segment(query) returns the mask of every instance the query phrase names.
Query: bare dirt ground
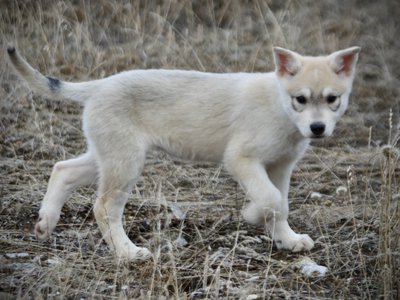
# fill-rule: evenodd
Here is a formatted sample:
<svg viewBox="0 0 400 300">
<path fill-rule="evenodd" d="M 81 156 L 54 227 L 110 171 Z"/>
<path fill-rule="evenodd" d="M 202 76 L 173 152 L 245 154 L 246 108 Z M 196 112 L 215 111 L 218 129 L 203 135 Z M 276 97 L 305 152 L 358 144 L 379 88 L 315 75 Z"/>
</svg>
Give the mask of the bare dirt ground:
<svg viewBox="0 0 400 300">
<path fill-rule="evenodd" d="M 400 233 L 399 98 L 400 87 L 399 32 L 400 3 L 396 1 L 152 1 L 14 1 L 1 0 L 0 5 L 0 107 L 1 111 L 0 134 L 0 299 L 339 299 L 400 299 Z M 355 45 L 362 46 L 362 51 L 349 110 L 332 137 L 312 146 L 293 174 L 290 195 L 290 222 L 296 231 L 307 233 L 317 242 L 311 252 L 295 254 L 275 249 L 263 228 L 245 224 L 239 213 L 247 198 L 239 187 L 218 164 L 181 162 L 158 151 L 150 154 L 142 177 L 132 194 L 123 220 L 131 239 L 153 250 L 154 261 L 142 263 L 119 263 L 109 252 L 101 237 L 92 213 L 96 187 L 82 188 L 72 194 L 62 211 L 61 219 L 50 241 L 35 240 L 33 229 L 53 164 L 84 152 L 86 147 L 81 128 L 81 107 L 75 103 L 45 98 L 31 93 L 8 66 L 5 49 L 10 42 L 39 70 L 60 79 L 79 81 L 103 77 L 123 70 L 146 68 L 174 68 L 218 72 L 263 72 L 273 70 L 272 45 L 286 47 L 305 54 L 316 55 Z M 323 277 L 315 272 L 309 276 L 302 273 L 300 262 L 306 258 L 328 269 Z"/>
</svg>

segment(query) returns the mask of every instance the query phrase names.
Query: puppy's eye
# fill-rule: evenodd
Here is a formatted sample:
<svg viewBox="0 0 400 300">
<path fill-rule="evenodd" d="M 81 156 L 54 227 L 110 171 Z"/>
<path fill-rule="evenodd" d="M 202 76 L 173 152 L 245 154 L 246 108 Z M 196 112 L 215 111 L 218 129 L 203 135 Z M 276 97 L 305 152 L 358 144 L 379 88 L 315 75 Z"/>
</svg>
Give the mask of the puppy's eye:
<svg viewBox="0 0 400 300">
<path fill-rule="evenodd" d="M 300 104 L 305 105 L 307 101 L 306 97 L 302 96 L 299 96 L 295 97 L 296 101 Z"/>
<path fill-rule="evenodd" d="M 328 95 L 326 99 L 328 104 L 332 104 L 337 100 L 338 96 L 332 95 Z"/>
</svg>

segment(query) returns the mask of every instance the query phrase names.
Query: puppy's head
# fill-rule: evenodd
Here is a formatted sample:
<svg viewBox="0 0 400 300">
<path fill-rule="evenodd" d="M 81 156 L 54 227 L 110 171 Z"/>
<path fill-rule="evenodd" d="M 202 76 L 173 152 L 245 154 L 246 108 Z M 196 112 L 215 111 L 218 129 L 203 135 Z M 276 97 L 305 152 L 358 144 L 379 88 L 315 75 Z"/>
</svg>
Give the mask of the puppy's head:
<svg viewBox="0 0 400 300">
<path fill-rule="evenodd" d="M 275 70 L 279 83 L 284 108 L 290 119 L 297 127 L 303 136 L 307 138 L 321 138 L 331 135 L 337 122 L 346 110 L 355 72 L 355 67 L 358 59 L 359 47 L 353 47 L 343 50 L 335 52 L 327 56 L 315 57 L 307 57 L 286 49 L 275 47 L 274 54 L 276 70 Z"/>
</svg>

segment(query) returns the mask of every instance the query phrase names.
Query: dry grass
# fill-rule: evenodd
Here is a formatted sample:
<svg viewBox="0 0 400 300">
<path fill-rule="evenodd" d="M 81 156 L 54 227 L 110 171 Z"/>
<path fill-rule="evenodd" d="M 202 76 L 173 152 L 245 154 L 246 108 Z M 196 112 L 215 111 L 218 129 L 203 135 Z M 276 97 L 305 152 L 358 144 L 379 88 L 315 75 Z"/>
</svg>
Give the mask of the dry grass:
<svg viewBox="0 0 400 300">
<path fill-rule="evenodd" d="M 332 138 L 313 146 L 295 170 L 292 181 L 290 222 L 296 230 L 308 233 L 316 240 L 316 247 L 308 253 L 294 254 L 272 248 L 271 241 L 262 228 L 244 224 L 239 212 L 246 198 L 234 181 L 218 166 L 205 163 L 189 163 L 175 160 L 156 152 L 149 155 L 147 165 L 126 209 L 125 224 L 130 236 L 136 243 L 150 247 L 155 255 L 154 262 L 129 264 L 116 262 L 103 243 L 92 215 L 93 187 L 76 191 L 64 207 L 60 223 L 50 241 L 38 242 L 32 233 L 51 168 L 56 161 L 75 156 L 86 149 L 80 126 L 81 107 L 73 103 L 56 101 L 32 95 L 8 68 L 4 59 L 0 61 L 0 96 L 1 100 L 0 163 L 0 298 L 48 299 L 164 299 L 169 298 L 224 299 L 398 299 L 400 295 L 400 235 L 399 105 L 400 69 L 397 17 L 400 13 L 398 0 L 369 3 L 343 1 L 341 7 L 334 1 L 131 1 L 1 1 L 0 2 L 1 56 L 9 42 L 15 44 L 31 63 L 44 72 L 68 80 L 83 80 L 102 77 L 123 70 L 135 68 L 180 68 L 220 72 L 241 71 L 268 71 L 272 70 L 271 45 L 278 45 L 309 54 L 325 53 L 357 44 L 363 49 L 350 109 Z M 297 262 L 305 256 L 330 269 L 325 277 L 306 277 L 300 273 Z M 24 257 L 11 258 L 12 253 L 27 253 Z"/>
</svg>

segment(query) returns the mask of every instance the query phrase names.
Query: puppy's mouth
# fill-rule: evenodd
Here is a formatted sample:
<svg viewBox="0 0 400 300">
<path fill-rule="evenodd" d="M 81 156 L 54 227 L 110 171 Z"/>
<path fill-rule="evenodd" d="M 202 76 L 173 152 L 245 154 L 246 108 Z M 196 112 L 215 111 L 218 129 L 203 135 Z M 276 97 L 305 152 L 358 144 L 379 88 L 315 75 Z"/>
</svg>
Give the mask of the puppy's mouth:
<svg viewBox="0 0 400 300">
<path fill-rule="evenodd" d="M 324 134 L 320 135 L 312 135 L 310 138 L 313 140 L 320 140 L 326 137 L 326 135 Z"/>
</svg>

